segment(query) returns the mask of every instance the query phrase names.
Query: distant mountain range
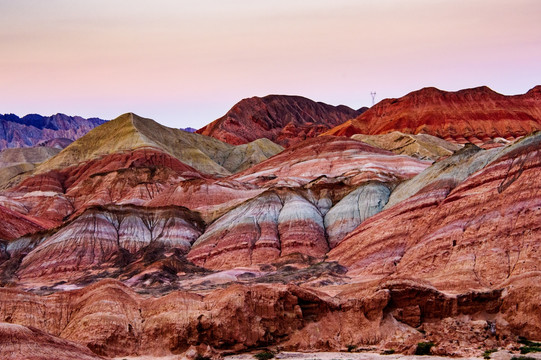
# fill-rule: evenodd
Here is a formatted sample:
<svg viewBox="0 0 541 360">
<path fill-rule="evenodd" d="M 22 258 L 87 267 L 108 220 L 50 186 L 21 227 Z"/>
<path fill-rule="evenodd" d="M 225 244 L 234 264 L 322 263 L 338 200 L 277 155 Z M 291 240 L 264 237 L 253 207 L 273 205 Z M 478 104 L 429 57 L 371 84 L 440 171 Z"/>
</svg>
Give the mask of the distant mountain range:
<svg viewBox="0 0 541 360">
<path fill-rule="evenodd" d="M 44 141 L 60 138 L 75 140 L 97 126 L 103 124 L 106 120 L 95 118 L 86 119 L 78 116 L 70 116 L 60 113 L 50 116 L 44 116 L 36 114 L 30 114 L 21 118 L 14 114 L 0 114 L 0 149 L 34 146 Z"/>
</svg>

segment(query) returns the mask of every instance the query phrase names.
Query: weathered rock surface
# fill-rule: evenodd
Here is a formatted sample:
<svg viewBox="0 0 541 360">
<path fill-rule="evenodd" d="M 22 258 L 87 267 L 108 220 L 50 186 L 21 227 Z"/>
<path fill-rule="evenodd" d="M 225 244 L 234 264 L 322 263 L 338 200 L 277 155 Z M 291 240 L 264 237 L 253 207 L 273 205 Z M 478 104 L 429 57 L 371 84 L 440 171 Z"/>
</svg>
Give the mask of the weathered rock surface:
<svg viewBox="0 0 541 360">
<path fill-rule="evenodd" d="M 266 138 L 283 146 L 288 147 L 308 138 L 314 137 L 327 130 L 359 115 L 367 109 L 354 110 L 346 106 L 333 106 L 298 96 L 269 95 L 264 97 L 254 97 L 242 100 L 222 117 L 200 129 L 197 132 L 234 145 L 243 144 L 262 138 Z"/>
<path fill-rule="evenodd" d="M 455 292 L 474 290 L 498 289 L 510 285 L 526 276 L 535 279 L 538 275 L 539 254 L 536 246 L 541 232 L 541 187 L 539 174 L 541 169 L 541 134 L 525 138 L 512 146 L 502 150 L 483 168 L 474 173 L 457 185 L 444 180 L 430 183 L 414 195 L 381 212 L 363 223 L 346 237 L 340 244 L 329 253 L 329 258 L 338 261 L 356 273 L 379 277 L 410 278 L 428 282 L 440 290 Z M 470 168 L 471 164 L 458 165 L 458 174 Z M 538 322 L 532 315 L 532 321 L 522 327 L 537 326 Z"/>
<path fill-rule="evenodd" d="M 219 269 L 270 263 L 281 257 L 294 253 L 300 253 L 322 259 L 329 248 L 325 235 L 325 229 L 323 223 L 323 217 L 318 208 L 300 195 L 283 189 L 282 191 L 270 191 L 233 209 L 213 223 L 197 241 L 188 255 L 188 259 L 206 268 Z"/>
<path fill-rule="evenodd" d="M 132 206 L 117 206 L 113 207 L 88 209 L 80 216 L 51 235 L 46 237 L 22 259 L 17 275 L 21 278 L 56 278 L 60 276 L 65 280 L 76 278 L 95 269 L 102 270 L 115 267 L 122 258 L 134 254 L 143 248 L 152 246 L 167 250 L 178 249 L 182 253 L 187 253 L 192 243 L 201 235 L 203 228 L 202 220 L 195 214 L 184 208 L 140 208 Z M 17 256 L 17 251 L 11 254 Z"/>
<path fill-rule="evenodd" d="M 0 204 L 13 211 L 25 216 L 31 216 L 47 222 L 52 226 L 58 226 L 70 216 L 79 214 L 88 207 L 98 205 L 104 205 L 113 203 L 143 205 L 157 195 L 164 189 L 186 179 L 204 179 L 203 175 L 196 170 L 165 153 L 156 150 L 144 148 L 136 151 L 112 154 L 77 165 L 32 176 L 25 179 L 16 187 L 4 192 L 0 198 Z"/>
<path fill-rule="evenodd" d="M 373 147 L 356 140 L 337 137 L 326 136 L 308 140 L 298 145 L 291 147 L 271 158 L 229 178 L 239 181 L 251 183 L 266 187 L 273 186 L 283 186 L 292 187 L 305 185 L 315 180 L 319 183 L 330 183 L 343 181 L 350 185 L 356 185 L 367 181 L 396 182 L 412 177 L 429 166 L 429 162 L 417 160 L 407 156 L 397 156 L 388 151 Z"/>
<path fill-rule="evenodd" d="M 17 177 L 22 174 L 30 172 L 40 163 L 54 156 L 62 150 L 56 147 L 36 146 L 35 147 L 25 148 L 13 148 L 2 150 L 0 153 L 0 189 L 10 187 L 13 183 L 17 182 Z"/>
<path fill-rule="evenodd" d="M 449 192 L 471 175 L 484 167 L 498 155 L 502 151 L 496 150 L 490 150 L 484 151 L 480 148 L 472 144 L 468 144 L 451 156 L 434 164 L 416 176 L 398 185 L 391 195 L 386 207 L 386 209 L 408 198 L 422 190 L 432 190 L 440 189 Z"/>
<path fill-rule="evenodd" d="M 345 236 L 365 220 L 381 211 L 389 199 L 390 191 L 389 186 L 378 182 L 362 185 L 347 195 L 334 206 L 329 211 L 325 216 L 325 228 L 327 232 L 329 245 L 333 249 Z"/>
<path fill-rule="evenodd" d="M 0 115 L 0 149 L 27 147 L 32 147 L 43 141 L 59 138 L 66 138 L 74 140 L 82 136 L 92 129 L 104 123 L 106 121 L 96 118 L 85 119 L 77 116 L 72 117 L 62 114 L 58 114 L 46 117 L 35 114 L 30 114 L 20 118 L 13 114 Z"/>
<path fill-rule="evenodd" d="M 283 151 L 283 147 L 280 146 L 265 138 L 261 138 L 249 143 L 236 146 L 230 150 L 222 164 L 225 168 L 230 170 L 233 174 L 249 168 Z"/>
<path fill-rule="evenodd" d="M 34 328 L 30 328 L 20 325 L 5 323 L 0 323 L 0 357 L 5 360 L 18 360 L 22 359 L 29 360 L 48 360 L 52 359 L 63 360 L 71 360 L 75 359 L 86 360 L 103 360 L 104 358 L 95 354 L 86 347 L 82 345 L 53 336 Z"/>
<path fill-rule="evenodd" d="M 403 133 L 398 131 L 394 131 L 386 134 L 374 135 L 355 134 L 351 138 L 361 141 L 373 146 L 387 150 L 400 155 L 406 155 L 425 160 L 438 160 L 439 158 L 451 155 L 456 151 L 460 149 L 460 145 L 446 141 L 437 137 L 425 134 L 412 135 Z"/>
<path fill-rule="evenodd" d="M 442 91 L 435 88 L 425 88 L 408 94 L 401 98 L 383 100 L 356 118 L 334 128 L 324 134 L 330 135 L 349 136 L 356 134 L 384 134 L 395 131 L 412 134 L 426 134 L 433 135 L 451 142 L 462 143 L 470 142 L 479 145 L 499 137 L 512 140 L 541 129 L 541 86 L 536 86 L 524 95 L 506 96 L 497 93 L 486 87 L 482 87 L 451 92 Z"/>
<path fill-rule="evenodd" d="M 0 152 L 0 167 L 4 167 L 17 164 L 24 163 L 29 163 L 33 164 L 40 163 L 54 156 L 60 152 L 61 150 L 53 147 L 39 146 L 35 146 L 37 147 L 23 148 L 5 149 Z"/>
<path fill-rule="evenodd" d="M 252 144 L 248 149 L 247 153 L 235 149 L 235 147 L 212 138 L 163 126 L 150 119 L 142 118 L 132 113 L 128 113 L 106 123 L 70 145 L 59 154 L 43 164 L 37 169 L 38 173 L 59 169 L 90 160 L 106 155 L 143 148 L 154 148 L 166 153 L 205 174 L 224 176 L 230 174 L 232 170 L 237 170 L 266 156 L 281 151 L 281 147 L 262 141 Z M 221 164 L 229 166 L 231 170 L 225 168 Z"/>
<path fill-rule="evenodd" d="M 75 164 L 54 166 L 27 178 L 0 195 L 0 211 L 5 220 L 0 225 L 0 321 L 22 327 L 0 326 L 0 332 L 22 334 L 8 345 L 25 349 L 30 343 L 57 344 L 59 351 L 77 351 L 80 344 L 99 356 L 170 355 L 197 348 L 232 352 L 265 347 L 303 351 L 346 350 L 348 346 L 413 353 L 419 341 L 434 341 L 433 355 L 480 356 L 480 349 L 503 348 L 514 349 L 519 335 L 536 341 L 541 331 L 538 242 L 541 237 L 541 133 L 534 134 L 508 146 L 484 150 L 470 143 L 434 162 L 400 155 L 349 138 L 324 136 L 293 146 L 264 161 L 280 148 L 266 139 L 235 147 L 215 141 L 194 145 L 197 153 L 229 172 L 255 162 L 263 161 L 234 175 L 209 174 L 180 160 L 186 153 L 170 143 L 177 133 L 161 134 L 159 125 L 129 114 L 106 125 L 117 127 L 120 145 L 99 144 L 100 139 L 77 141 L 61 162 L 85 160 Z M 399 139 L 416 154 L 436 154 L 450 147 L 425 135 Z"/>
<path fill-rule="evenodd" d="M 463 345 L 473 343 L 485 346 L 505 346 L 511 343 L 509 329 L 504 322 L 497 323 L 500 339 L 491 332 L 491 319 L 498 321 L 496 315 L 501 305 L 502 291 L 472 292 L 456 295 L 447 295 L 430 287 L 409 282 L 389 282 L 369 294 L 357 289 L 342 292 L 338 297 L 330 297 L 324 293 L 292 285 L 271 284 L 233 285 L 202 295 L 184 291 L 175 291 L 161 297 L 142 297 L 117 281 L 105 280 L 82 289 L 42 296 L 11 289 L 0 289 L 0 320 L 35 328 L 86 346 L 95 353 L 110 356 L 149 355 L 158 356 L 185 352 L 190 346 L 205 344 L 219 350 L 238 351 L 275 344 L 284 350 L 317 351 L 333 349 L 346 351 L 346 345 L 377 348 L 392 348 L 404 352 L 414 352 L 417 342 L 433 339 L 441 333 L 437 330 L 457 329 L 461 335 L 456 338 L 464 341 L 458 349 L 443 340 L 438 344 L 441 354 L 445 347 L 456 355 L 478 355 L 480 351 Z M 425 335 L 411 327 L 420 325 L 425 329 Z"/>
<path fill-rule="evenodd" d="M 194 245 L 188 256 L 194 263 L 208 268 L 221 269 L 270 263 L 283 256 L 299 253 L 322 259 L 329 249 L 329 242 L 327 238 L 326 225 L 331 227 L 332 246 L 348 232 L 365 219 L 382 209 L 389 196 L 389 188 L 426 168 L 428 163 L 405 156 L 398 156 L 355 140 L 331 137 L 310 140 L 290 148 L 266 161 L 230 178 L 236 181 L 273 189 L 234 208 L 212 223 Z M 348 206 L 348 199 L 333 211 L 332 206 L 354 187 L 372 181 L 389 184 L 380 187 L 367 184 L 364 192 L 359 190 L 356 201 L 364 203 L 354 208 Z M 327 213 L 328 219 L 324 225 L 324 218 Z M 336 188 L 341 190 L 330 190 L 326 187 Z M 379 188 L 374 194 L 374 186 Z"/>
<path fill-rule="evenodd" d="M 10 209 L 0 205 L 0 212 L 2 220 L 2 225 L 0 228 L 0 239 L 5 240 L 12 240 L 29 233 L 32 233 L 41 230 L 52 224 L 42 221 L 31 216 L 26 216 Z"/>
<path fill-rule="evenodd" d="M 254 185 L 228 179 L 204 179 L 202 180 L 195 179 L 178 182 L 158 194 L 147 202 L 146 205 L 155 207 L 173 205 L 184 206 L 192 210 L 199 212 L 204 220 L 209 223 L 213 221 L 241 203 L 257 196 L 265 191 L 265 188 L 261 188 Z"/>
</svg>

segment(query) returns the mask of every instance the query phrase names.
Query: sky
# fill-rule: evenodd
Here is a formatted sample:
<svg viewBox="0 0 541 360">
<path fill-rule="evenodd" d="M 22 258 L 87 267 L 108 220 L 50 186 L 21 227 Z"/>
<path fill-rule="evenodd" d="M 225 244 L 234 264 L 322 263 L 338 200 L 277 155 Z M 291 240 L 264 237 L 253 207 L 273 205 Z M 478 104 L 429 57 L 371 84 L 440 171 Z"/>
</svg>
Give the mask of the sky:
<svg viewBox="0 0 541 360">
<path fill-rule="evenodd" d="M 225 114 L 234 104 L 244 98 L 274 94 L 299 95 L 334 105 L 342 104 L 355 108 L 372 105 L 371 92 L 376 92 L 376 100 L 398 97 L 421 88 L 431 86 L 450 91 L 485 85 L 504 95 L 520 94 L 541 83 L 541 0 L 278 0 L 147 0 L 0 0 L 0 113 L 51 115 L 57 113 L 112 119 L 126 112 L 133 112 L 171 127 L 201 127 Z"/>
</svg>

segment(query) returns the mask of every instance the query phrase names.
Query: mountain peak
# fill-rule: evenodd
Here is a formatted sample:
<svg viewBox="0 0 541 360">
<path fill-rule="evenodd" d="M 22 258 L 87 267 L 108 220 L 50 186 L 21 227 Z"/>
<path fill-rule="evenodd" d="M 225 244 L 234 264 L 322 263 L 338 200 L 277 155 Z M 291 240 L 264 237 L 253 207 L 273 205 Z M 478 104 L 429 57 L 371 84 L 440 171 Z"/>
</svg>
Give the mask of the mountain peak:
<svg viewBox="0 0 541 360">
<path fill-rule="evenodd" d="M 354 118 L 362 113 L 343 105 L 333 106 L 320 102 L 316 102 L 301 96 L 291 95 L 277 95 L 273 94 L 262 97 L 253 97 L 242 100 L 233 106 L 225 115 L 196 132 L 210 136 L 235 145 L 248 143 L 259 138 L 267 138 L 283 146 L 287 147 L 305 139 L 314 137 L 323 132 L 349 119 Z"/>
<path fill-rule="evenodd" d="M 115 153 L 130 151 L 142 148 L 150 148 L 157 149 L 173 157 L 205 174 L 220 176 L 225 176 L 243 166 L 244 162 L 255 160 L 246 158 L 246 154 L 241 151 L 235 151 L 235 147 L 210 137 L 164 126 L 151 119 L 140 116 L 132 112 L 128 112 L 94 129 L 87 134 L 71 144 L 56 156 L 41 164 L 37 170 L 37 174 L 54 169 L 63 168 L 92 159 Z M 256 144 L 264 153 L 264 159 L 280 151 L 280 147 L 270 147 L 265 144 Z M 234 161 L 231 157 L 234 152 Z"/>
<path fill-rule="evenodd" d="M 526 95 L 512 96 L 507 96 L 497 93 L 485 85 L 479 87 L 449 92 L 430 87 L 411 92 L 400 98 L 383 100 L 355 119 L 334 128 L 324 134 L 332 135 L 349 136 L 356 134 L 366 134 L 370 135 L 385 134 L 394 131 L 415 134 L 423 133 L 436 136 L 457 143 L 465 143 L 470 142 L 481 144 L 498 137 L 512 140 L 536 130 L 541 129 L 541 96 L 538 96 L 541 87 L 537 87 L 529 91 Z"/>
</svg>

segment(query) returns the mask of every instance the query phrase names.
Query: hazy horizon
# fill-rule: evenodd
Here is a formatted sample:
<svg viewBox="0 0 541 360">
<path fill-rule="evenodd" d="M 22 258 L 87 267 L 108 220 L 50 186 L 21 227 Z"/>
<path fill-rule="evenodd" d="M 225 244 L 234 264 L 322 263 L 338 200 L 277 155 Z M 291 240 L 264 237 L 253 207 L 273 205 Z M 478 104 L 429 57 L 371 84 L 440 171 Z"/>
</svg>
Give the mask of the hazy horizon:
<svg viewBox="0 0 541 360">
<path fill-rule="evenodd" d="M 188 2 L 168 0 L 155 1 L 81 1 L 53 0 L 45 2 L 27 0 L 15 1 L 0 0 L 0 34 L 4 51 L 0 61 L 0 113 L 51 115 L 57 113 L 111 119 L 123 113 L 133 112 L 172 127 L 201 127 L 226 113 L 234 104 L 244 98 L 274 94 L 298 95 L 334 105 L 344 104 L 355 109 L 371 105 L 370 91 L 377 91 L 376 102 L 384 98 L 399 97 L 421 88 L 431 86 L 450 91 L 487 85 L 495 91 L 507 95 L 521 94 L 541 83 L 541 21 L 541 2 L 533 0 L 504 1 L 500 0 L 443 1 L 437 0 L 323 1 L 279 0 L 271 3 L 242 0 Z"/>
</svg>

